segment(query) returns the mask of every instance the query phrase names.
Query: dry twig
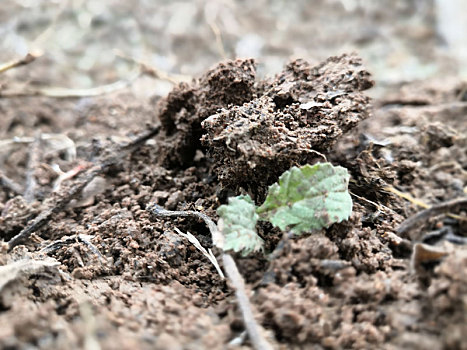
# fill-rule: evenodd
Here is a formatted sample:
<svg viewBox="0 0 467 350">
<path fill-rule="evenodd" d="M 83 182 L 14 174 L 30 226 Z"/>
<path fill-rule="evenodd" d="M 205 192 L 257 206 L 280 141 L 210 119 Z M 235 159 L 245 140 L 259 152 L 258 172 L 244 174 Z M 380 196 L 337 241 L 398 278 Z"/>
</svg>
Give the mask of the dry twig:
<svg viewBox="0 0 467 350">
<path fill-rule="evenodd" d="M 461 208 L 467 208 L 467 197 L 463 197 L 439 204 L 433 206 L 427 209 L 420 212 L 404 221 L 400 226 L 397 231 L 399 235 L 403 234 L 413 229 L 423 221 L 425 221 L 429 218 L 437 215 L 447 213 L 451 211 L 457 210 Z"/>
<path fill-rule="evenodd" d="M 223 263 L 228 277 L 234 287 L 236 296 L 243 318 L 251 343 L 256 350 L 272 350 L 272 347 L 261 334 L 261 328 L 255 320 L 249 300 L 248 296 L 246 294 L 244 281 L 238 270 L 234 260 L 229 254 L 223 254 Z"/>
<path fill-rule="evenodd" d="M 37 183 L 35 177 L 35 172 L 37 167 L 39 163 L 40 154 L 41 138 L 40 131 L 36 136 L 34 141 L 30 144 L 29 157 L 27 165 L 26 178 L 26 188 L 23 196 L 26 202 L 30 203 L 34 201 L 35 197 L 35 192 Z"/>
<path fill-rule="evenodd" d="M 350 194 L 355 197 L 374 206 L 378 211 L 388 214 L 390 213 L 394 214 L 395 212 L 395 211 L 386 206 L 383 205 L 379 203 L 374 202 L 364 197 L 362 197 L 356 194 L 349 191 Z"/>
<path fill-rule="evenodd" d="M 53 187 L 53 192 L 58 192 L 60 189 L 63 182 L 70 179 L 74 177 L 87 168 L 87 165 L 83 164 L 80 164 L 76 166 L 70 170 L 66 172 L 63 172 L 60 168 L 58 164 L 53 164 L 52 168 L 58 176 L 54 182 Z"/>
<path fill-rule="evenodd" d="M 219 54 L 222 58 L 222 59 L 226 59 L 227 57 L 224 47 L 222 39 L 221 31 L 220 29 L 215 22 L 216 21 L 208 21 L 208 24 L 213 33 L 215 37 L 217 47 Z"/>
<path fill-rule="evenodd" d="M 21 66 L 26 65 L 32 62 L 42 55 L 39 53 L 33 53 L 29 52 L 26 56 L 20 59 L 14 60 L 0 65 L 0 74 L 5 72 L 11 69 Z"/>
<path fill-rule="evenodd" d="M 391 186 L 388 186 L 384 188 L 384 190 L 400 197 L 403 198 L 416 205 L 423 208 L 429 208 L 429 205 L 415 198 L 409 194 L 402 192 L 398 190 Z"/>
<path fill-rule="evenodd" d="M 184 233 L 181 231 L 176 227 L 175 226 L 175 231 L 179 234 L 187 239 L 191 243 L 211 262 L 222 279 L 225 279 L 224 273 L 221 270 L 216 258 L 215 257 L 212 252 L 211 249 L 206 250 L 200 243 L 198 239 L 193 235 L 190 232 Z"/>
<path fill-rule="evenodd" d="M 388 186 L 383 189 L 398 196 L 405 199 L 418 206 L 429 210 L 430 206 L 422 201 L 413 197 L 409 194 L 399 191 L 393 187 L 392 186 Z M 446 214 L 452 218 L 459 220 L 467 220 L 467 218 L 462 216 L 450 213 Z"/>
<path fill-rule="evenodd" d="M 44 133 L 40 135 L 41 141 L 44 141 L 47 152 L 58 152 L 63 151 L 65 152 L 66 160 L 73 161 L 76 157 L 76 147 L 74 141 L 67 136 L 63 134 Z M 9 147 L 13 145 L 20 144 L 29 144 L 34 143 L 37 139 L 37 137 L 24 136 L 20 137 L 15 136 L 14 138 L 0 140 L 0 153 L 5 153 L 9 151 Z"/>
<path fill-rule="evenodd" d="M 139 68 L 137 71 L 131 74 L 128 78 L 122 79 L 110 84 L 84 89 L 77 89 L 57 87 L 48 87 L 33 89 L 26 89 L 19 91 L 0 91 L 0 97 L 5 97 L 39 96 L 43 96 L 55 98 L 61 98 L 84 97 L 97 96 L 111 93 L 125 88 L 132 84 L 142 73 Z"/>
<path fill-rule="evenodd" d="M 127 55 L 123 53 L 118 50 L 113 50 L 116 56 L 128 61 L 133 62 L 138 64 L 144 73 L 156 79 L 164 80 L 169 82 L 175 85 L 181 82 L 189 82 L 191 79 L 191 77 L 185 75 L 175 74 L 171 74 L 164 71 L 153 66 L 148 63 L 143 61 Z"/>
<path fill-rule="evenodd" d="M 90 240 L 93 236 L 81 234 L 77 234 L 79 235 L 75 235 L 64 237 L 61 239 L 53 242 L 41 249 L 41 253 L 42 252 L 46 254 L 50 254 L 56 251 L 65 245 L 71 243 L 76 242 L 80 242 L 87 246 L 92 253 L 97 256 L 98 260 L 101 262 L 105 261 L 104 257 L 96 246 L 92 244 Z"/>
<path fill-rule="evenodd" d="M 93 167 L 85 174 L 85 179 L 72 186 L 70 190 L 60 198 L 57 201 L 54 206 L 42 212 L 26 227 L 8 242 L 8 249 L 10 250 L 28 238 L 34 232 L 35 232 L 47 224 L 51 219 L 53 215 L 63 210 L 69 204 L 71 200 L 77 197 L 81 192 L 92 180 L 96 176 L 105 171 L 113 162 L 102 164 L 100 164 Z"/>
<path fill-rule="evenodd" d="M 234 289 L 240 310 L 241 310 L 245 326 L 253 346 L 257 350 L 272 350 L 272 347 L 261 334 L 261 327 L 255 320 L 250 303 L 245 290 L 245 284 L 243 279 L 238 270 L 234 260 L 229 254 L 224 253 L 222 257 L 223 259 L 224 268 Z M 195 211 L 169 211 L 155 204 L 150 203 L 147 207 L 148 211 L 157 217 L 196 217 L 203 220 L 206 224 L 211 234 L 213 242 L 216 246 L 215 242 L 220 240 L 219 236 L 222 236 L 218 229 L 216 224 L 205 214 Z"/>
<path fill-rule="evenodd" d="M 146 209 L 156 217 L 195 217 L 200 219 L 204 221 L 208 228 L 212 236 L 213 244 L 217 246 L 217 242 L 219 242 L 219 236 L 222 236 L 217 227 L 217 226 L 207 215 L 197 211 L 173 211 L 167 210 L 160 206 L 153 203 L 149 203 Z"/>
<path fill-rule="evenodd" d="M 42 212 L 27 226 L 19 233 L 8 242 L 8 249 L 10 250 L 28 238 L 32 233 L 37 231 L 49 222 L 54 214 L 62 211 L 69 204 L 71 200 L 77 198 L 85 187 L 97 176 L 103 173 L 108 169 L 115 164 L 125 155 L 130 153 L 141 145 L 147 140 L 158 134 L 160 128 L 157 126 L 144 133 L 133 141 L 126 145 L 120 147 L 115 150 L 114 155 L 108 156 L 103 159 L 94 166 L 88 169 L 83 176 L 85 178 L 76 183 L 63 195 L 56 201 L 54 206 Z"/>
</svg>

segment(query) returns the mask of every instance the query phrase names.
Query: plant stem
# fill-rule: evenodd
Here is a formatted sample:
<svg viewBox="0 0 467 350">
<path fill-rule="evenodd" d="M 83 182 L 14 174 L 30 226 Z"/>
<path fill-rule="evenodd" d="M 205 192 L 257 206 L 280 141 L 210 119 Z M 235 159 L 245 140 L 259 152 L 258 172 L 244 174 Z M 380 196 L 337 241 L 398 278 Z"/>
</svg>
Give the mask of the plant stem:
<svg viewBox="0 0 467 350">
<path fill-rule="evenodd" d="M 260 330 L 261 326 L 259 326 L 254 317 L 248 296 L 246 294 L 244 280 L 240 274 L 233 258 L 228 254 L 222 254 L 223 262 L 225 271 L 235 290 L 236 297 L 238 302 L 249 337 L 254 349 L 259 350 L 272 350 L 272 347 L 262 335 Z"/>
<path fill-rule="evenodd" d="M 243 279 L 239 272 L 234 260 L 230 255 L 224 253 L 222 256 L 224 268 L 227 275 L 235 291 L 236 296 L 246 328 L 252 344 L 255 350 L 272 350 L 272 347 L 261 334 L 261 327 L 254 318 L 250 302 L 245 290 L 245 284 Z M 150 203 L 147 207 L 148 211 L 157 217 L 188 217 L 186 216 L 196 217 L 203 220 L 206 224 L 212 236 L 213 241 L 216 241 L 216 236 L 221 235 L 214 221 L 205 214 L 195 211 L 169 211 L 155 204 Z"/>
</svg>

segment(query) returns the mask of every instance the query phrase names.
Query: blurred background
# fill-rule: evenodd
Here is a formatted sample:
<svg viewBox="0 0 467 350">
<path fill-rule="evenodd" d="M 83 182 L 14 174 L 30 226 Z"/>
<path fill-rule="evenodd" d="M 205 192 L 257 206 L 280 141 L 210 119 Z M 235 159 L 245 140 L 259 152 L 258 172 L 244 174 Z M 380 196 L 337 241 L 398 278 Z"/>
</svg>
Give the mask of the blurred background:
<svg viewBox="0 0 467 350">
<path fill-rule="evenodd" d="M 449 76 L 467 77 L 467 39 L 467 0 L 321 0 L 307 1 L 261 0 L 257 1 L 209 0 L 186 1 L 152 0 L 131 1 L 123 0 L 2 0 L 0 10 L 0 63 L 18 59 L 29 53 L 38 53 L 43 55 L 26 68 L 11 70 L 0 76 L 0 89 L 25 86 L 57 86 L 67 88 L 88 88 L 130 78 L 140 62 L 166 73 L 182 75 L 181 80 L 199 75 L 218 61 L 228 58 L 253 57 L 258 60 L 258 71 L 261 75 L 278 73 L 288 59 L 301 57 L 316 63 L 329 56 L 357 50 L 378 83 L 372 94 L 379 95 L 387 87 L 410 81 Z M 136 93 L 147 96 L 164 95 L 174 86 L 166 79 L 142 78 L 132 87 Z"/>
</svg>

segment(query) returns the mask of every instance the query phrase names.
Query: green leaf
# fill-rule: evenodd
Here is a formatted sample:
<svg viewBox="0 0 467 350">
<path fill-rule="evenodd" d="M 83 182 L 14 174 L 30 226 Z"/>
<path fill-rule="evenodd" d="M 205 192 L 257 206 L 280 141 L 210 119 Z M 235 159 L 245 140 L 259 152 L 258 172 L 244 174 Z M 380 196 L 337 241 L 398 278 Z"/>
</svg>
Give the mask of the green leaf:
<svg viewBox="0 0 467 350">
<path fill-rule="evenodd" d="M 240 252 L 245 256 L 254 251 L 262 250 L 263 241 L 258 235 L 256 231 L 256 224 L 259 217 L 255 210 L 255 205 L 249 195 L 245 196 L 240 196 L 229 198 L 228 205 L 223 205 L 218 208 L 217 212 L 220 217 L 219 223 L 220 229 L 223 233 L 225 237 L 225 241 L 223 247 L 224 251 L 232 250 L 236 252 Z"/>
<path fill-rule="evenodd" d="M 282 174 L 278 182 L 270 186 L 266 200 L 257 210 L 261 218 L 269 221 L 274 225 L 283 230 L 288 229 L 297 235 L 304 232 L 329 226 L 334 223 L 348 219 L 352 210 L 352 201 L 348 189 L 349 174 L 345 168 L 339 166 L 335 167 L 328 163 L 319 163 L 312 166 L 306 165 L 300 168 L 294 167 Z"/>
</svg>

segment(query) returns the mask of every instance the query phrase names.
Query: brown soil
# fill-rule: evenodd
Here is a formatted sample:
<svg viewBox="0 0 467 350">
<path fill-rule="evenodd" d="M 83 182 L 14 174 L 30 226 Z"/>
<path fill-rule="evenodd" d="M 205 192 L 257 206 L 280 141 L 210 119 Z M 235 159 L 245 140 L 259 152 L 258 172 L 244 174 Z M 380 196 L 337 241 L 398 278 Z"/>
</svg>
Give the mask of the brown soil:
<svg viewBox="0 0 467 350">
<path fill-rule="evenodd" d="M 0 134 L 3 141 L 19 135 L 64 134 L 77 146 L 75 158 L 61 139 L 5 144 L 0 150 L 0 172 L 15 184 L 0 183 L 0 349 L 251 349 L 231 285 L 221 278 L 207 258 L 174 229 L 192 233 L 205 248 L 213 248 L 210 233 L 203 222 L 190 218 L 155 219 L 145 208 L 151 202 L 171 210 L 198 210 L 216 220 L 216 210 L 229 196 L 248 193 L 260 204 L 268 188 L 283 171 L 294 165 L 327 161 L 346 167 L 351 174 L 350 190 L 354 204 L 351 219 L 323 230 L 280 242 L 283 233 L 264 223 L 258 228 L 270 255 L 234 257 L 246 282 L 255 315 L 274 349 L 467 349 L 467 292 L 466 207 L 448 215 L 431 216 L 415 229 L 400 235 L 397 230 L 402 222 L 422 209 L 415 200 L 432 205 L 465 196 L 467 183 L 466 86 L 456 79 L 403 84 L 371 102 L 365 91 L 373 86 L 373 79 L 356 54 L 342 54 L 313 65 L 305 60 L 292 60 L 273 78 L 262 78 L 253 59 L 224 61 L 189 83 L 179 83 L 166 97 L 146 97 L 127 91 L 89 99 L 33 97 L 0 98 Z M 115 160 L 70 203 L 20 245 L 9 251 L 6 243 L 29 224 L 40 213 L 55 206 L 75 184 L 84 179 L 92 166 L 110 157 Z M 116 152 L 142 132 L 160 124 L 160 133 L 131 152 Z M 421 261 L 411 256 L 416 242 L 442 254 Z M 51 165 L 58 164 L 62 172 L 80 171 L 56 186 L 61 172 Z M 416 198 L 409 200 L 390 191 L 393 187 Z"/>
</svg>

